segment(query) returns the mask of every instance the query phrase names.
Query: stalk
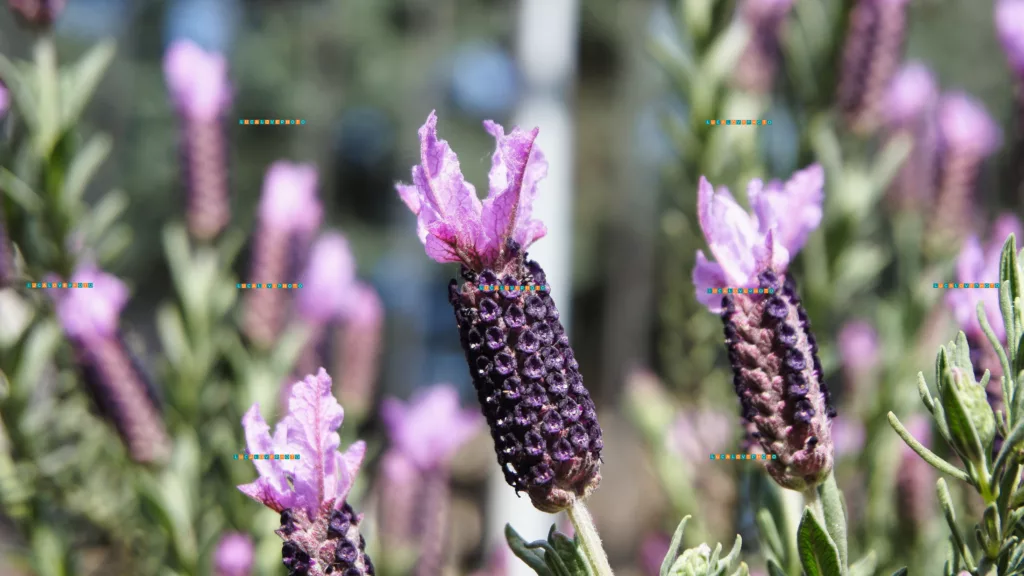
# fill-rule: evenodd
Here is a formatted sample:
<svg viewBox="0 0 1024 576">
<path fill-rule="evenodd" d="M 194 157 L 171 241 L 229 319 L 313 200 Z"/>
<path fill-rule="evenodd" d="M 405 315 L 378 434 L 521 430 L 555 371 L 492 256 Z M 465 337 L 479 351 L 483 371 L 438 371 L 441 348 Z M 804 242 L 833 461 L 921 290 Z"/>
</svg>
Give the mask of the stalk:
<svg viewBox="0 0 1024 576">
<path fill-rule="evenodd" d="M 573 526 L 586 560 L 595 576 L 613 576 L 613 572 L 590 513 L 580 499 L 576 499 L 573 504 L 566 511 Z"/>
</svg>

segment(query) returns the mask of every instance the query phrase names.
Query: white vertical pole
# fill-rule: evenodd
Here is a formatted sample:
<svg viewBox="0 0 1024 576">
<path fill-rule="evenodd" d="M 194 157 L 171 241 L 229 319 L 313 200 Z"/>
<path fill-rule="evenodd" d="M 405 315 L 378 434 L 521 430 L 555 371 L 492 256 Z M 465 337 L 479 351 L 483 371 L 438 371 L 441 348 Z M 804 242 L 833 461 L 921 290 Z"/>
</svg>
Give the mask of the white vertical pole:
<svg viewBox="0 0 1024 576">
<path fill-rule="evenodd" d="M 526 129 L 541 128 L 537 143 L 549 161 L 549 175 L 540 185 L 533 215 L 545 223 L 549 233 L 529 250 L 529 255 L 541 265 L 547 275 L 553 300 L 558 304 L 562 324 L 568 329 L 570 324 L 572 213 L 574 150 L 574 126 L 567 99 L 575 74 L 579 18 L 579 0 L 521 0 L 518 18 L 517 59 L 526 89 L 513 123 Z M 490 534 L 497 546 L 504 546 L 504 525 L 509 522 L 527 541 L 543 539 L 556 518 L 533 508 L 528 497 L 517 498 L 498 470 L 492 475 L 489 511 Z M 510 554 L 507 569 L 508 576 L 532 576 L 534 572 Z"/>
</svg>

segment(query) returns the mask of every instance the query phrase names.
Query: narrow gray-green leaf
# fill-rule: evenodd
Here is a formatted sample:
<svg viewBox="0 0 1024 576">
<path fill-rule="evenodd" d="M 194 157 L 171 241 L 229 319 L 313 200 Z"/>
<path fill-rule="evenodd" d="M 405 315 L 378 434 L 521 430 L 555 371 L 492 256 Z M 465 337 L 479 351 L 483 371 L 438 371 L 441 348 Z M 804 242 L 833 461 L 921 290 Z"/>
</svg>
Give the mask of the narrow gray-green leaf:
<svg viewBox="0 0 1024 576">
<path fill-rule="evenodd" d="M 908 574 L 908 569 L 907 567 L 903 567 L 892 574 L 892 576 L 907 576 Z"/>
<path fill-rule="evenodd" d="M 94 134 L 72 160 L 67 172 L 64 184 L 63 197 L 64 204 L 69 210 L 73 210 L 81 200 L 88 185 L 102 164 L 107 158 L 112 148 L 112 140 L 107 134 Z"/>
<path fill-rule="evenodd" d="M 944 479 L 940 478 L 937 482 L 937 491 L 941 507 L 955 545 L 955 549 L 964 561 L 969 569 L 973 570 L 975 566 L 973 556 L 962 535 L 958 526 L 951 496 Z"/>
<path fill-rule="evenodd" d="M 98 42 L 77 62 L 69 69 L 64 72 L 62 80 L 62 93 L 61 126 L 65 130 L 76 124 L 83 110 L 91 99 L 96 88 L 112 61 L 116 51 L 116 43 L 109 39 Z"/>
<path fill-rule="evenodd" d="M 40 157 L 48 160 L 61 134 L 61 122 L 60 113 L 61 91 L 56 46 L 53 37 L 41 37 L 34 44 L 35 60 L 35 73 L 38 90 L 39 111 L 38 116 L 38 129 L 35 133 L 36 154 Z"/>
<path fill-rule="evenodd" d="M 1017 342 L 1020 336 L 1016 331 L 1016 327 L 1014 322 L 1013 303 L 1016 298 L 1022 295 L 1020 272 L 1018 264 L 1015 235 L 1011 233 L 1006 240 L 1002 250 L 1000 262 L 1000 308 L 1003 318 L 1006 338 L 1006 342 Z M 1016 350 L 1010 349 L 1009 365 L 1015 365 Z"/>
<path fill-rule="evenodd" d="M 505 531 L 505 536 L 509 546 L 515 556 L 524 562 L 540 576 L 554 576 L 545 561 L 543 553 L 537 551 L 528 547 L 524 539 L 512 528 L 510 524 L 506 524 Z"/>
<path fill-rule="evenodd" d="M 785 555 L 784 546 L 778 528 L 770 511 L 766 508 L 763 508 L 756 513 L 755 522 L 758 528 L 758 532 L 762 543 L 767 547 L 768 551 L 781 561 L 785 561 Z"/>
<path fill-rule="evenodd" d="M 0 167 L 0 192 L 4 193 L 15 203 L 28 213 L 35 214 L 40 211 L 44 205 L 42 198 L 26 183 L 6 168 Z"/>
<path fill-rule="evenodd" d="M 769 576 L 787 576 L 784 570 L 772 559 L 768 559 L 766 564 Z"/>
<path fill-rule="evenodd" d="M 834 473 L 830 473 L 828 477 L 817 489 L 822 505 L 826 530 L 836 545 L 839 554 L 841 566 L 846 567 L 848 563 L 847 540 L 847 518 L 842 496 L 835 479 Z"/>
<path fill-rule="evenodd" d="M 92 208 L 89 214 L 86 226 L 86 241 L 88 245 L 95 244 L 118 220 L 124 213 L 129 204 L 128 196 L 124 191 L 115 189 L 102 196 Z"/>
<path fill-rule="evenodd" d="M 849 576 L 874 576 L 875 572 L 877 569 L 877 560 L 875 552 L 873 550 L 868 552 L 865 556 L 851 566 L 849 570 Z"/>
<path fill-rule="evenodd" d="M 798 530 L 797 539 L 801 563 L 807 576 L 836 576 L 843 574 L 838 547 L 818 521 L 810 509 L 806 507 Z"/>
<path fill-rule="evenodd" d="M 38 103 L 34 93 L 32 79 L 28 77 L 16 66 L 2 54 L 0 54 L 0 79 L 7 88 L 13 102 L 13 106 L 25 121 L 30 130 L 38 129 Z"/>
<path fill-rule="evenodd" d="M 919 456 L 939 471 L 965 482 L 969 483 L 970 479 L 966 472 L 949 463 L 934 453 L 914 438 L 906 428 L 905 428 L 893 412 L 889 412 L 888 417 L 889 423 L 909 447 L 915 451 Z"/>
<path fill-rule="evenodd" d="M 34 572 L 40 576 L 68 576 L 67 565 L 65 561 L 67 557 L 67 549 L 56 532 L 46 525 L 38 525 L 32 530 L 31 539 L 31 544 Z"/>
<path fill-rule="evenodd" d="M 944 384 L 941 388 L 941 399 L 946 415 L 946 420 L 954 446 L 962 459 L 975 465 L 979 464 L 985 457 L 984 450 L 979 434 L 964 404 L 959 385 L 955 381 L 956 376 L 952 370 L 946 370 L 942 377 Z M 961 374 L 961 378 L 967 377 Z"/>
<path fill-rule="evenodd" d="M 673 564 L 678 556 L 684 551 L 683 539 L 686 525 L 690 518 L 688 514 L 681 521 L 677 527 L 670 543 L 668 551 L 661 566 L 660 572 L 660 576 L 668 576 Z"/>
<path fill-rule="evenodd" d="M 1024 420 L 1016 424 L 1013 429 L 1004 441 L 993 466 L 993 475 L 997 477 L 1001 476 L 1011 454 L 1012 453 L 1021 449 L 1021 443 L 1024 442 Z"/>
</svg>

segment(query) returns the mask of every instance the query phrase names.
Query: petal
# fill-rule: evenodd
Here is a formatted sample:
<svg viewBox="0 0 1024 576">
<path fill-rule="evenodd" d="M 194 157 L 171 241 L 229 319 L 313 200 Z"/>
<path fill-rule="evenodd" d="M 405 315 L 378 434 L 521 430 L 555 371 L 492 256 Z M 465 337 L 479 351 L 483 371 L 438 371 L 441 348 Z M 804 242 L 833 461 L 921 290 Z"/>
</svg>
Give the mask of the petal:
<svg viewBox="0 0 1024 576">
<path fill-rule="evenodd" d="M 295 464 L 294 487 L 298 497 L 313 517 L 318 507 L 325 499 L 325 484 L 327 476 L 333 469 L 334 454 L 340 444 L 340 437 L 337 431 L 343 422 L 344 411 L 332 394 L 332 380 L 322 368 L 315 377 L 311 375 L 294 385 L 288 405 L 288 414 L 282 422 L 287 428 L 288 443 L 296 448 L 301 457 Z"/>
<path fill-rule="evenodd" d="M 756 264 L 752 250 L 759 242 L 758 233 L 753 219 L 731 196 L 725 188 L 715 192 L 708 181 L 702 176 L 698 188 L 698 212 L 699 222 L 712 253 L 724 273 L 729 286 L 742 286 L 754 277 Z"/>
<path fill-rule="evenodd" d="M 515 240 L 525 248 L 540 236 L 535 235 L 543 225 L 530 219 L 538 181 L 546 176 L 548 166 L 545 158 L 535 146 L 538 129 L 526 132 L 517 127 L 507 136 L 500 125 L 488 120 L 484 122 L 485 129 L 496 139 L 496 149 L 492 157 L 492 167 L 489 174 L 489 193 L 483 204 L 483 219 L 485 230 L 491 242 L 490 249 L 496 251 L 504 247 L 508 239 Z"/>
<path fill-rule="evenodd" d="M 762 244 L 755 247 L 754 252 L 756 263 L 756 271 L 758 272 L 769 269 L 781 272 L 786 270 L 790 261 L 790 255 L 787 249 L 775 241 L 775 230 L 770 229 L 766 235 Z M 745 287 L 753 287 L 751 282 Z"/>
<path fill-rule="evenodd" d="M 765 235 L 770 228 L 776 230 L 776 241 L 792 255 L 801 249 L 810 233 L 820 225 L 823 214 L 823 200 L 824 172 L 820 165 L 815 164 L 795 173 L 783 186 L 776 182 L 764 188 L 758 180 L 752 181 L 748 190 L 748 198 L 757 217 L 759 231 Z"/>
<path fill-rule="evenodd" d="M 719 294 L 711 294 L 706 291 L 710 288 L 723 288 L 728 286 L 724 272 L 719 264 L 708 261 L 702 251 L 697 251 L 697 261 L 693 273 L 693 280 L 696 290 L 696 294 L 698 301 L 706 306 L 713 313 L 720 313 L 723 296 Z"/>
<path fill-rule="evenodd" d="M 314 164 L 298 164 L 282 161 L 278 161 L 271 165 L 264 178 L 259 207 L 260 223 L 285 232 L 299 231 L 311 233 L 318 228 L 322 220 L 323 208 L 317 195 L 318 173 Z"/>
<path fill-rule="evenodd" d="M 334 507 L 339 510 L 345 502 L 365 457 L 366 449 L 366 442 L 358 441 L 351 445 L 345 453 L 335 452 L 335 470 L 334 481 L 328 498 L 334 498 Z"/>
<path fill-rule="evenodd" d="M 296 302 L 297 310 L 302 317 L 315 323 L 324 323 L 343 317 L 352 305 L 356 283 L 356 263 L 346 238 L 338 232 L 330 232 L 322 235 L 313 246 L 307 267 L 303 274 L 303 289 L 296 294 Z"/>
<path fill-rule="evenodd" d="M 295 503 L 294 494 L 290 492 L 282 493 L 271 486 L 265 479 L 261 477 L 254 482 L 247 484 L 236 486 L 241 492 L 256 501 L 279 513 L 285 509 L 294 507 Z"/>
</svg>

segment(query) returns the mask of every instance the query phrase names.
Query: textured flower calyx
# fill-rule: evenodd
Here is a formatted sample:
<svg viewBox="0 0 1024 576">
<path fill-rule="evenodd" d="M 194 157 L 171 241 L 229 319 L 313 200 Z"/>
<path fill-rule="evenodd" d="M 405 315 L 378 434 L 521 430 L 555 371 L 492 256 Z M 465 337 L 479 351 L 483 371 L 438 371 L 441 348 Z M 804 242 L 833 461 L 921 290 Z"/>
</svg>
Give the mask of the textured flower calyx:
<svg viewBox="0 0 1024 576">
<path fill-rule="evenodd" d="M 375 574 L 373 564 L 365 552 L 365 540 L 360 533 L 359 526 L 363 516 L 358 514 L 346 503 L 337 510 L 332 504 L 324 502 L 316 519 L 309 519 L 304 509 L 286 509 L 281 512 L 281 527 L 276 531 L 284 541 L 282 548 L 282 562 L 289 569 L 288 576 L 319 576 L 328 574 L 342 576 L 367 576 Z"/>
<path fill-rule="evenodd" d="M 556 307 L 548 293 L 516 291 L 481 292 L 479 284 L 521 285 L 546 283 L 545 275 L 537 263 L 520 258 L 513 270 L 499 275 L 489 269 L 476 273 L 463 266 L 461 291 L 455 279 L 449 285 L 450 298 L 475 387 L 494 440 L 496 453 L 507 482 L 518 491 L 526 491 L 537 509 L 551 513 L 568 508 L 576 499 L 588 496 L 600 483 L 600 456 L 603 442 L 594 404 L 585 388 Z"/>
<path fill-rule="evenodd" d="M 831 434 L 831 419 L 835 414 L 823 377 L 815 341 L 806 312 L 802 306 L 791 278 L 783 279 L 769 269 L 759 275 L 759 286 L 776 289 L 774 294 L 735 295 L 724 297 L 722 316 L 729 358 L 733 368 L 735 389 L 740 399 L 744 418 L 756 428 L 754 435 L 766 452 L 777 455 L 767 466 L 769 473 L 783 487 L 800 491 L 808 490 L 826 478 L 833 466 L 833 450 Z"/>
</svg>

